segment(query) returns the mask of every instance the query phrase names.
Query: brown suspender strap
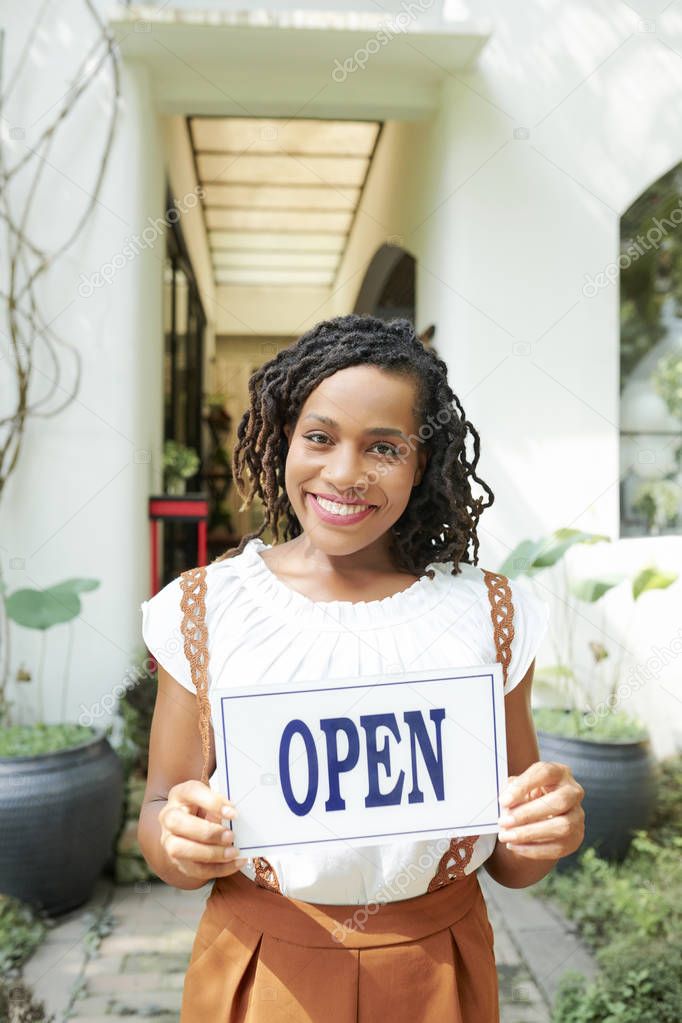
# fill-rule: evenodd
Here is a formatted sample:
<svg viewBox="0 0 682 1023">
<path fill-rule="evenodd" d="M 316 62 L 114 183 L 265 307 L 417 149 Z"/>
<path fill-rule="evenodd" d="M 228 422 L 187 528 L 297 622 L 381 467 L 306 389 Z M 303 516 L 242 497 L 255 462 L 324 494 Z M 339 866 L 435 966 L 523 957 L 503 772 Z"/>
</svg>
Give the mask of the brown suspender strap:
<svg viewBox="0 0 682 1023">
<path fill-rule="evenodd" d="M 514 636 L 513 615 L 513 607 L 508 577 L 495 573 L 483 570 L 484 577 L 488 592 L 496 651 L 496 660 L 502 664 L 504 682 L 506 685 L 508 669 L 511 657 L 511 642 Z M 438 868 L 426 891 L 430 892 L 465 876 L 465 869 L 471 860 L 479 834 L 450 839 L 449 847 L 439 861 Z"/>
<path fill-rule="evenodd" d="M 206 573 L 205 566 L 183 572 L 179 578 L 182 591 L 181 608 L 183 614 L 181 629 L 184 641 L 184 654 L 190 666 L 191 675 L 198 701 L 199 711 L 199 729 L 201 740 L 203 763 L 201 781 L 207 785 L 209 780 L 210 740 L 210 704 L 208 698 L 208 635 L 205 619 Z"/>
<path fill-rule="evenodd" d="M 179 578 L 182 593 L 181 608 L 183 613 L 181 627 L 184 643 L 184 652 L 190 666 L 191 677 L 196 691 L 199 711 L 199 727 L 203 760 L 201 782 L 209 785 L 211 711 L 208 696 L 208 632 L 206 624 L 206 567 L 202 566 L 183 572 Z M 257 884 L 280 894 L 280 887 L 275 870 L 264 857 L 255 857 L 253 861 Z"/>
<path fill-rule="evenodd" d="M 503 681 L 506 686 L 508 675 L 508 670 L 511 659 L 511 645 L 515 634 L 513 622 L 514 610 L 508 576 L 484 570 L 483 574 L 488 590 L 495 644 L 497 655 L 496 659 L 502 664 L 503 672 Z"/>
</svg>

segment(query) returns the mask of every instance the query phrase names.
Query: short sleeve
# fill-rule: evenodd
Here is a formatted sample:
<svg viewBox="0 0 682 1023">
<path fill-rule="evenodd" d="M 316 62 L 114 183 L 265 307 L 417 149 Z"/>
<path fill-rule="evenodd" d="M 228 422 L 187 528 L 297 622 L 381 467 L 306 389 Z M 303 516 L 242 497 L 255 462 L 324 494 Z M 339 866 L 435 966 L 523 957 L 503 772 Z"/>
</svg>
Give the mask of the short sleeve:
<svg viewBox="0 0 682 1023">
<path fill-rule="evenodd" d="M 506 696 L 523 679 L 538 651 L 547 632 L 550 618 L 550 608 L 548 603 L 537 595 L 528 580 L 522 576 L 510 580 L 512 602 L 514 607 L 513 623 L 514 635 L 511 646 L 511 659 L 503 692 Z"/>
<path fill-rule="evenodd" d="M 160 665 L 184 687 L 194 694 L 196 690 L 192 681 L 189 663 L 184 652 L 184 642 L 181 629 L 183 613 L 181 607 L 182 590 L 179 577 L 170 582 L 155 595 L 141 604 L 142 618 L 142 634 L 146 647 Z"/>
</svg>

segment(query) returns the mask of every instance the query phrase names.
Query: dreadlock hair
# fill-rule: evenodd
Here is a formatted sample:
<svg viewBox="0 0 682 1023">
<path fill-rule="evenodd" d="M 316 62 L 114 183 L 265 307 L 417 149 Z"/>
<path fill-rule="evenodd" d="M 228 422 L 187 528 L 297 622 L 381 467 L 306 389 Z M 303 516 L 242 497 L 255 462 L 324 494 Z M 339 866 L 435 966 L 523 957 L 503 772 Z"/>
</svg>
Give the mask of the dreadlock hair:
<svg viewBox="0 0 682 1023">
<path fill-rule="evenodd" d="M 302 530 L 285 490 L 285 464 L 289 445 L 283 427 L 288 423 L 294 426 L 309 395 L 324 379 L 345 368 L 357 365 L 372 365 L 390 373 L 405 375 L 416 381 L 416 410 L 420 425 L 419 439 L 427 445 L 428 460 L 420 484 L 414 487 L 408 505 L 392 528 L 391 551 L 398 567 L 421 577 L 429 563 L 453 561 L 452 575 L 460 573 L 459 562 L 469 563 L 469 543 L 473 544 L 473 565 L 478 564 L 477 524 L 483 509 L 491 506 L 495 495 L 476 474 L 480 445 L 479 435 L 465 415 L 462 405 L 448 384 L 446 363 L 432 350 L 424 347 L 410 321 L 402 318 L 385 321 L 374 316 L 352 314 L 321 321 L 253 373 L 249 381 L 250 405 L 239 423 L 232 461 L 233 479 L 243 500 L 241 511 L 250 506 L 256 494 L 265 506 L 262 525 L 214 560 L 219 561 L 240 554 L 248 542 L 270 528 L 275 544 L 300 536 Z M 489 501 L 472 496 L 471 480 L 475 480 L 488 495 Z M 473 457 L 469 462 L 466 449 L 467 430 L 473 437 Z"/>
</svg>

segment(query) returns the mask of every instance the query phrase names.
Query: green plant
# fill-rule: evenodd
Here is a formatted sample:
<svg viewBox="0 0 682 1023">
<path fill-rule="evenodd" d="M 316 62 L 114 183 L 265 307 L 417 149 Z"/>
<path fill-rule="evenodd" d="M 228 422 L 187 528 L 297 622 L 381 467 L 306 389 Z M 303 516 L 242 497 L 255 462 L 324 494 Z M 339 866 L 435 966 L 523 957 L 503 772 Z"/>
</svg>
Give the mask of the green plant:
<svg viewBox="0 0 682 1023">
<path fill-rule="evenodd" d="M 580 855 L 577 868 L 569 873 L 551 872 L 533 887 L 539 896 L 555 898 L 569 917 L 577 923 L 582 937 L 595 951 L 608 947 L 625 934 L 635 942 L 644 942 L 657 937 L 671 939 L 681 931 L 682 913 L 682 754 L 658 762 L 656 776 L 656 799 L 653 817 L 648 831 L 637 831 L 623 861 L 619 863 L 602 859 L 593 848 L 586 848 Z"/>
<path fill-rule="evenodd" d="M 562 528 L 536 541 L 524 540 L 512 551 L 498 571 L 512 578 L 523 574 L 532 579 L 541 572 L 560 566 L 563 570 L 563 589 L 566 597 L 559 602 L 563 617 L 556 631 L 549 630 L 557 663 L 536 669 L 534 680 L 535 689 L 561 701 L 561 706 L 580 712 L 599 702 L 597 689 L 610 660 L 609 652 L 602 642 L 590 641 L 591 672 L 579 668 L 575 652 L 575 636 L 578 613 L 568 597 L 585 604 L 597 604 L 612 590 L 627 580 L 630 584 L 633 605 L 648 591 L 665 589 L 678 580 L 677 574 L 664 572 L 653 565 L 646 565 L 632 579 L 618 573 L 595 578 L 569 579 L 565 557 L 568 551 L 576 545 L 589 545 L 610 541 L 607 536 L 566 528 Z M 603 701 L 606 706 L 613 709 L 622 672 L 624 648 L 621 644 L 620 656 L 614 666 Z M 629 622 L 623 634 L 631 630 Z M 562 637 L 563 646 L 557 638 Z"/>
<path fill-rule="evenodd" d="M 59 624 L 69 623 L 69 638 L 62 682 L 61 717 L 65 717 L 73 639 L 72 621 L 81 614 L 80 594 L 96 589 L 100 584 L 98 580 L 86 578 L 72 578 L 42 590 L 29 588 L 24 588 L 7 595 L 4 583 L 0 583 L 0 595 L 2 599 L 5 621 L 14 623 L 25 628 L 37 630 L 42 634 L 37 675 L 38 717 L 41 722 L 43 718 L 43 677 L 46 649 L 46 631 Z M 6 696 L 7 675 L 4 676 L 0 693 L 0 721 L 7 723 L 9 707 Z M 5 659 L 9 664 L 9 627 L 5 637 Z"/>
<path fill-rule="evenodd" d="M 137 827 L 146 785 L 151 725 L 157 693 L 157 671 L 152 674 L 140 670 L 137 684 L 127 689 L 118 701 L 117 712 L 122 720 L 121 742 L 117 752 L 123 759 L 126 778 L 124 807 L 121 826 L 115 844 L 116 855 L 114 869 L 117 884 L 127 884 L 150 879 L 155 877 L 142 855 L 137 838 Z"/>
<path fill-rule="evenodd" d="M 0 894 L 0 974 L 5 975 L 17 972 L 43 940 L 47 929 L 46 918 L 37 912 L 30 906 L 7 894 Z"/>
<path fill-rule="evenodd" d="M 205 402 L 208 407 L 215 407 L 224 408 L 227 401 L 227 396 L 225 392 L 213 392 L 205 394 Z"/>
<path fill-rule="evenodd" d="M 653 814 L 648 829 L 649 838 L 663 845 L 682 833 L 682 755 L 668 757 L 658 762 L 657 767 L 657 796 Z"/>
<path fill-rule="evenodd" d="M 163 468 L 167 480 L 176 479 L 187 479 L 195 475 L 200 465 L 200 460 L 196 450 L 172 440 L 167 440 L 164 446 L 163 457 Z"/>
<path fill-rule="evenodd" d="M 682 419 L 682 351 L 673 351 L 666 354 L 660 359 L 652 376 L 652 380 L 655 390 L 664 400 L 670 413 L 678 419 Z"/>
<path fill-rule="evenodd" d="M 590 847 L 580 855 L 578 867 L 569 874 L 552 872 L 533 887 L 537 895 L 554 898 L 569 918 L 576 922 L 582 939 L 595 951 L 601 974 L 590 984 L 574 973 L 563 977 L 553 1016 L 553 1023 L 677 1023 L 682 992 L 682 869 L 682 756 L 676 755 L 659 762 L 657 770 L 657 795 L 654 816 L 648 831 L 637 832 L 622 864 L 605 861 Z"/>
<path fill-rule="evenodd" d="M 661 528 L 675 522 L 679 511 L 681 492 L 679 485 L 673 480 L 663 479 L 645 481 L 639 484 L 634 493 L 632 504 L 633 510 L 640 512 L 644 515 L 647 521 L 647 526 L 650 531 Z"/>
<path fill-rule="evenodd" d="M 0 757 L 32 756 L 75 747 L 91 739 L 94 733 L 91 727 L 78 724 L 48 724 L 40 723 L 32 726 L 17 725 L 0 729 Z"/>
<path fill-rule="evenodd" d="M 552 1023 L 679 1023 L 682 998 L 682 941 L 678 938 L 673 941 L 657 941 L 635 946 L 626 940 L 615 943 L 602 958 L 602 971 L 594 982 L 588 983 L 584 977 L 572 971 L 562 978 L 552 1016 Z"/>
<path fill-rule="evenodd" d="M 536 727 L 544 731 L 567 738 L 581 738 L 591 741 L 638 741 L 647 737 L 647 729 L 643 723 L 621 711 L 615 711 L 603 716 L 597 716 L 593 722 L 594 715 L 584 713 L 578 709 L 567 710 L 546 707 L 533 709 L 533 715 Z"/>
</svg>

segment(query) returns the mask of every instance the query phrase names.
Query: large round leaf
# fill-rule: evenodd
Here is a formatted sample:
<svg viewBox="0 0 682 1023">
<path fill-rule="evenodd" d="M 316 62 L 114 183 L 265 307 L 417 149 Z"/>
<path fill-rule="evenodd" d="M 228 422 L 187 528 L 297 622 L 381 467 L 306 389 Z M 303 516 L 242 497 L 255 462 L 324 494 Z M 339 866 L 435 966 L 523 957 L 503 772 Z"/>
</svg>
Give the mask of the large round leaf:
<svg viewBox="0 0 682 1023">
<path fill-rule="evenodd" d="M 78 616 L 81 610 L 81 604 L 78 594 L 99 587 L 99 581 L 92 579 L 81 579 L 75 578 L 55 585 L 44 590 L 28 589 L 16 590 L 6 601 L 7 614 L 10 619 L 26 628 L 45 630 L 55 625 L 67 622 Z"/>
</svg>

